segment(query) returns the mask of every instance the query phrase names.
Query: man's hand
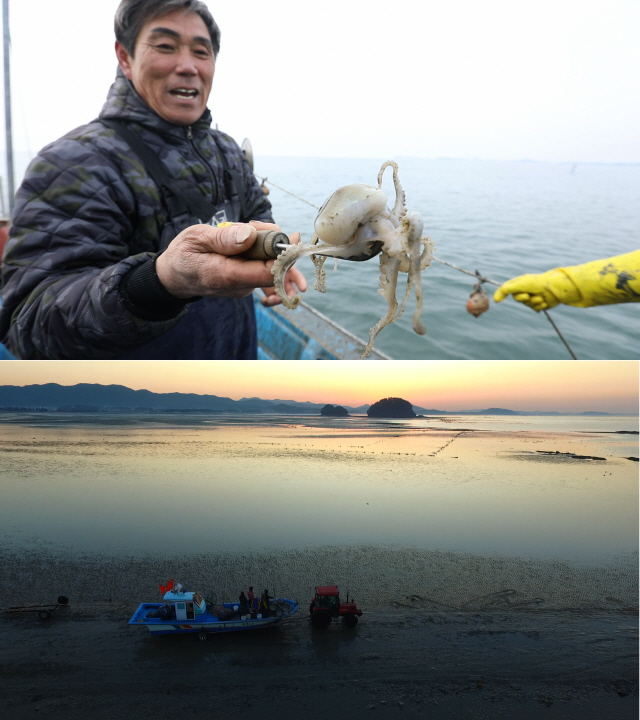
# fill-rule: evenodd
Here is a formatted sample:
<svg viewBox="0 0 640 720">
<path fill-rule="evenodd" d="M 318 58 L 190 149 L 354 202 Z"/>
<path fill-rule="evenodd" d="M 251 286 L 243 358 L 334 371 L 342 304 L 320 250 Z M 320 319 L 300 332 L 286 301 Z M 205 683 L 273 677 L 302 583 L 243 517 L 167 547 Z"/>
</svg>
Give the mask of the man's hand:
<svg viewBox="0 0 640 720">
<path fill-rule="evenodd" d="M 250 248 L 256 240 L 257 230 L 281 230 L 277 225 L 258 221 L 252 221 L 248 224 L 239 223 L 220 228 L 207 225 L 194 225 L 182 231 L 156 260 L 156 272 L 159 279 L 168 292 L 178 298 L 187 299 L 195 296 L 240 298 L 249 296 L 256 287 L 267 288 L 263 304 L 275 305 L 280 300 L 274 294 L 271 268 L 274 261 L 249 260 L 237 256 Z M 306 290 L 306 281 L 297 269 L 291 268 L 284 279 L 288 293 L 295 294 L 294 285 L 301 291 Z M 299 242 L 300 236 L 295 232 L 290 238 L 293 243 Z"/>
</svg>

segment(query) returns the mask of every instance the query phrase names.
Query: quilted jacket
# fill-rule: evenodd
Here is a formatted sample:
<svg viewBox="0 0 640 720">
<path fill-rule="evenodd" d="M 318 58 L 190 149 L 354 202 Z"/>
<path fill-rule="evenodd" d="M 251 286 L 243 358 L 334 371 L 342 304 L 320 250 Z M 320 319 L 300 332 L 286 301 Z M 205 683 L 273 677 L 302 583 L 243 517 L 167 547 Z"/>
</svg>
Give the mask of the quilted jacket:
<svg viewBox="0 0 640 720">
<path fill-rule="evenodd" d="M 158 295 L 158 289 L 144 283 L 154 255 L 185 227 L 208 219 L 183 216 L 171 219 L 164 198 L 129 145 L 98 119 L 71 132 L 44 148 L 30 164 L 18 193 L 9 237 L 2 264 L 2 306 L 0 310 L 0 338 L 16 357 L 24 359 L 97 359 L 120 358 L 214 359 L 252 358 L 256 356 L 255 316 L 251 297 L 241 300 L 208 298 L 189 303 Z M 271 208 L 236 143 L 226 135 L 210 128 L 211 116 L 208 110 L 192 127 L 179 127 L 164 121 L 143 101 L 119 69 L 99 118 L 127 120 L 163 162 L 172 176 L 192 184 L 217 207 L 225 208 L 228 221 L 272 220 Z M 219 153 L 224 152 L 230 167 L 243 178 L 246 216 L 240 217 L 239 203 L 234 204 Z M 127 292 L 127 283 L 134 274 L 138 277 L 135 300 Z"/>
</svg>

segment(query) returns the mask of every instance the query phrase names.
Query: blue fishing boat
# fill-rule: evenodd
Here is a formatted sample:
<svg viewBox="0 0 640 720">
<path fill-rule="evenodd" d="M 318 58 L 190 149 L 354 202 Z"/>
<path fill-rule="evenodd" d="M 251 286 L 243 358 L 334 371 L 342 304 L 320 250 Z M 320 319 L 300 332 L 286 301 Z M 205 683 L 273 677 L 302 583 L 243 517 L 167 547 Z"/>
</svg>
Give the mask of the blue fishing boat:
<svg viewBox="0 0 640 720">
<path fill-rule="evenodd" d="M 275 625 L 291 617 L 298 609 L 298 603 L 287 598 L 270 599 L 268 608 L 246 608 L 243 615 L 239 603 L 228 602 L 219 604 L 208 602 L 199 592 L 183 591 L 181 585 L 177 584 L 166 589 L 161 603 L 141 603 L 127 624 L 147 627 L 152 635 L 179 634 L 198 634 L 199 640 L 205 640 L 210 633 L 226 632 L 257 629 Z"/>
<path fill-rule="evenodd" d="M 258 360 L 322 360 L 359 359 L 365 348 L 367 343 L 302 301 L 295 310 L 288 310 L 280 305 L 272 307 L 266 307 L 261 304 L 258 294 L 254 293 L 254 303 L 256 314 L 258 334 Z M 388 360 L 388 356 L 374 348 L 367 359 Z"/>
</svg>

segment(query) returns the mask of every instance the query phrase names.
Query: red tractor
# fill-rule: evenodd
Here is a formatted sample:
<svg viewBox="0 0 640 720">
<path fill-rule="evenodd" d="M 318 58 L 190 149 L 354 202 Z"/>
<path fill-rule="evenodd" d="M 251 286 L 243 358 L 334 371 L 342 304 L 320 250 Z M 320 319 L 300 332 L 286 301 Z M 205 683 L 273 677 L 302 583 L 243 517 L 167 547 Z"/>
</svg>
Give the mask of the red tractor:
<svg viewBox="0 0 640 720">
<path fill-rule="evenodd" d="M 311 600 L 310 607 L 310 611 L 311 621 L 314 627 L 324 629 L 330 624 L 333 618 L 342 617 L 344 623 L 349 627 L 354 627 L 358 622 L 358 617 L 362 615 L 362 611 L 357 606 L 354 600 L 349 601 L 348 593 L 346 602 L 341 602 L 337 586 L 319 586 L 315 588 L 315 597 Z"/>
</svg>

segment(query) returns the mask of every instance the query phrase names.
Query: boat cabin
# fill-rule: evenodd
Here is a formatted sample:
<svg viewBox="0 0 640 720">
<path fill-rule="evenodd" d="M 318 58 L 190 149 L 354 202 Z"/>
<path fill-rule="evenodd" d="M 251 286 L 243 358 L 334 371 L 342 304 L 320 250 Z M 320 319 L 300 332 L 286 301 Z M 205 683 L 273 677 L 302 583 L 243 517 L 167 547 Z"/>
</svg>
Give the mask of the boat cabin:
<svg viewBox="0 0 640 720">
<path fill-rule="evenodd" d="M 167 591 L 163 597 L 164 601 L 175 606 L 176 621 L 185 621 L 194 620 L 197 615 L 204 615 L 206 612 L 206 601 L 198 592 L 183 592 L 173 589 Z"/>
</svg>

